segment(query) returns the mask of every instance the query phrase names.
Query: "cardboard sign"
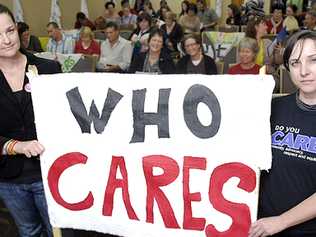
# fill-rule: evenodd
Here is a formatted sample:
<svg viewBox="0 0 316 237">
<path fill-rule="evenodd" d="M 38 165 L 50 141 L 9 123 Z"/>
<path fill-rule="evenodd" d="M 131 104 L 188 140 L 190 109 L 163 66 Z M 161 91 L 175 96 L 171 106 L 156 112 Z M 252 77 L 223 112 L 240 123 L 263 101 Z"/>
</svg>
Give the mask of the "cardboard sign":
<svg viewBox="0 0 316 237">
<path fill-rule="evenodd" d="M 130 237 L 135 236 L 172 237 L 179 236 L 246 236 L 251 222 L 256 219 L 258 191 L 258 179 L 259 169 L 269 169 L 271 164 L 270 143 L 270 104 L 274 81 L 271 76 L 241 76 L 223 75 L 215 76 L 193 75 L 148 75 L 72 73 L 70 74 L 44 75 L 32 79 L 32 93 L 38 138 L 46 149 L 41 158 L 42 173 L 51 221 L 54 227 L 67 227 L 90 230 Z"/>
</svg>

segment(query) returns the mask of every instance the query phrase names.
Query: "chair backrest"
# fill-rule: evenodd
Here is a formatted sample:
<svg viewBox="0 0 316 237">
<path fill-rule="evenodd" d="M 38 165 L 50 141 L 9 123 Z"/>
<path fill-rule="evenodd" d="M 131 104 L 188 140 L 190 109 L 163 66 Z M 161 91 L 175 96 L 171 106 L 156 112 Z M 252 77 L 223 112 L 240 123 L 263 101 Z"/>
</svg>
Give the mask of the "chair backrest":
<svg viewBox="0 0 316 237">
<path fill-rule="evenodd" d="M 231 25 L 229 26 L 218 26 L 218 31 L 221 32 L 239 32 L 239 26 L 235 25 Z"/>
<path fill-rule="evenodd" d="M 131 30 L 121 30 L 120 32 L 120 36 L 123 38 L 128 40 L 130 37 L 133 31 Z"/>
<path fill-rule="evenodd" d="M 282 94 L 286 94 L 295 92 L 297 89 L 297 88 L 293 83 L 290 76 L 289 72 L 283 67 L 280 67 L 280 93 Z"/>
<path fill-rule="evenodd" d="M 205 33 L 202 33 L 202 39 L 203 49 L 205 54 L 211 57 L 215 60 L 216 60 L 216 51 L 214 45 L 211 40 L 207 37 Z"/>
<path fill-rule="evenodd" d="M 94 31 L 94 35 L 95 39 L 102 40 L 106 40 L 106 35 L 103 30 L 96 30 L 98 31 Z"/>
<path fill-rule="evenodd" d="M 77 63 L 71 70 L 71 72 L 95 72 L 96 70 L 96 64 L 97 58 L 96 56 L 88 55 L 83 55 L 83 57 L 81 57 Z"/>
<path fill-rule="evenodd" d="M 218 61 L 216 62 L 217 72 L 219 74 L 224 74 L 224 62 L 222 61 Z"/>
<path fill-rule="evenodd" d="M 248 25 L 242 25 L 241 28 L 241 32 L 246 32 L 247 26 Z"/>
</svg>

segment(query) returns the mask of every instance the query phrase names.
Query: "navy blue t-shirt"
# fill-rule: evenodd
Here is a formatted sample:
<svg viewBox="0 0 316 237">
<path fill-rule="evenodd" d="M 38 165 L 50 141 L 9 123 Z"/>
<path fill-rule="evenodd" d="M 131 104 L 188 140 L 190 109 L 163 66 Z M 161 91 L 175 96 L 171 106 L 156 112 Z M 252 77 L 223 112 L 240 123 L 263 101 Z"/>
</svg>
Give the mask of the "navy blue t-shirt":
<svg viewBox="0 0 316 237">
<path fill-rule="evenodd" d="M 295 94 L 274 99 L 272 103 L 271 124 L 272 150 L 272 167 L 269 172 L 263 171 L 261 177 L 261 181 L 259 205 L 259 218 L 279 215 L 295 206 L 316 192 L 316 111 L 301 108 L 297 103 L 296 94 Z M 304 236 L 316 236 L 316 218 L 292 227 L 275 236 L 293 236 L 297 237 Z"/>
</svg>

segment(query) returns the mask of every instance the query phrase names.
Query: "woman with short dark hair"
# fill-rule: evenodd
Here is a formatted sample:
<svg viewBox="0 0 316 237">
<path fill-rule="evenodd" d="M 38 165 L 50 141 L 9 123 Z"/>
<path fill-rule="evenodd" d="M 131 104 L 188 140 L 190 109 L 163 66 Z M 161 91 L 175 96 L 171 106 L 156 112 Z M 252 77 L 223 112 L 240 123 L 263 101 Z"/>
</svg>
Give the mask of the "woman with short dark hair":
<svg viewBox="0 0 316 237">
<path fill-rule="evenodd" d="M 148 44 L 149 48 L 148 52 L 141 53 L 135 56 L 132 60 L 129 71 L 131 73 L 135 73 L 139 72 L 155 74 L 171 74 L 175 73 L 175 66 L 173 61 L 169 53 L 165 50 L 164 45 L 163 32 L 159 29 L 155 29 L 151 31 L 148 40 Z"/>
<path fill-rule="evenodd" d="M 29 25 L 24 22 L 19 22 L 17 23 L 18 31 L 21 43 L 21 46 L 25 49 L 32 52 L 43 52 L 39 39 L 35 36 L 30 34 Z"/>
<path fill-rule="evenodd" d="M 316 55 L 316 32 L 312 31 L 301 31 L 294 34 L 287 42 L 284 52 L 284 65 L 290 73 L 291 79 L 298 89 L 297 92 L 286 96 L 275 98 L 272 103 L 271 115 L 272 159 L 272 164 L 270 172 L 262 171 L 260 182 L 260 189 L 258 214 L 259 220 L 253 223 L 249 232 L 249 237 L 269 236 L 288 237 L 312 237 L 316 236 L 316 171 L 316 141 Z"/>
<path fill-rule="evenodd" d="M 145 12 L 142 12 L 137 18 L 137 27 L 132 33 L 130 39 L 134 47 L 133 55 L 135 55 L 139 53 L 140 52 L 146 52 L 148 49 L 148 39 L 150 32 L 152 21 L 152 19 L 150 15 Z"/>
</svg>

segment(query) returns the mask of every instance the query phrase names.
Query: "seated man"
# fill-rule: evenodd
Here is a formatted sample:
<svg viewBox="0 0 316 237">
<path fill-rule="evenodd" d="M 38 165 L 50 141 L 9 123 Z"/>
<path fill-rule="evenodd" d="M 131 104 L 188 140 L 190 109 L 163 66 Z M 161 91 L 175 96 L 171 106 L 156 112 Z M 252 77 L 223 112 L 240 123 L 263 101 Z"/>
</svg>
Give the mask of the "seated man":
<svg viewBox="0 0 316 237">
<path fill-rule="evenodd" d="M 97 65 L 97 71 L 117 72 L 121 72 L 126 71 L 129 67 L 131 61 L 132 53 L 132 47 L 131 42 L 121 37 L 120 36 L 120 31 L 118 25 L 114 22 L 108 22 L 105 27 L 105 31 L 107 38 L 101 45 L 101 53 L 99 61 Z"/>
<path fill-rule="evenodd" d="M 70 54 L 74 52 L 75 41 L 71 36 L 67 36 L 63 34 L 57 23 L 53 22 L 51 22 L 47 24 L 47 29 L 48 35 L 50 38 L 47 45 L 47 50 L 48 52 L 66 54 Z"/>
</svg>

